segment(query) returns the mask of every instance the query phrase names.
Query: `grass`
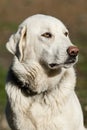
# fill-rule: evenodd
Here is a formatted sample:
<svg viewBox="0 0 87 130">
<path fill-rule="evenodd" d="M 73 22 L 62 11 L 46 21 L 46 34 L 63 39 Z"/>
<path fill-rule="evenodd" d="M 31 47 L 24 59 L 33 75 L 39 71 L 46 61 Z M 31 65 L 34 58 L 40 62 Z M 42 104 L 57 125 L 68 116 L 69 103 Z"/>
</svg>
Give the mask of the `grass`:
<svg viewBox="0 0 87 130">
<path fill-rule="evenodd" d="M 5 107 L 6 98 L 5 89 L 5 81 L 6 77 L 5 79 L 7 71 L 8 70 L 3 69 L 2 65 L 1 67 L 0 65 L 0 105 L 1 103 L 0 108 L 0 112 L 2 113 Z"/>
<path fill-rule="evenodd" d="M 15 23 L 10 22 L 0 21 L 0 29 L 4 31 L 4 28 L 6 31 L 6 29 L 11 31 L 15 31 L 17 29 L 18 25 Z"/>
<path fill-rule="evenodd" d="M 87 44 L 85 42 L 81 42 L 81 40 L 78 44 L 79 49 L 80 47 L 80 52 L 79 59 L 76 70 L 77 70 L 77 84 L 76 91 L 79 98 L 80 102 L 82 106 L 83 111 L 85 120 L 85 124 L 87 127 L 87 57 L 86 59 L 87 53 Z"/>
</svg>

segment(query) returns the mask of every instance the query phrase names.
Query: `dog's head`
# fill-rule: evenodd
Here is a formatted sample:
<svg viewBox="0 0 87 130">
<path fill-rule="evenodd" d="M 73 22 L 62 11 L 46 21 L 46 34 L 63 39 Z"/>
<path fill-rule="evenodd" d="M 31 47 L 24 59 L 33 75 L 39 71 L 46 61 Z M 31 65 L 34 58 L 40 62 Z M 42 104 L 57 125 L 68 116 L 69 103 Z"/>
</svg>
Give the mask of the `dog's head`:
<svg viewBox="0 0 87 130">
<path fill-rule="evenodd" d="M 31 62 L 37 62 L 41 64 L 42 65 L 44 65 L 50 69 L 56 69 L 60 67 L 62 67 L 66 68 L 70 67 L 76 63 L 78 58 L 78 53 L 79 49 L 71 43 L 70 39 L 69 38 L 69 32 L 61 21 L 53 17 L 44 15 L 34 15 L 25 20 L 19 27 L 17 33 L 11 36 L 7 45 L 8 50 L 18 58 L 20 62 L 28 63 Z"/>
</svg>

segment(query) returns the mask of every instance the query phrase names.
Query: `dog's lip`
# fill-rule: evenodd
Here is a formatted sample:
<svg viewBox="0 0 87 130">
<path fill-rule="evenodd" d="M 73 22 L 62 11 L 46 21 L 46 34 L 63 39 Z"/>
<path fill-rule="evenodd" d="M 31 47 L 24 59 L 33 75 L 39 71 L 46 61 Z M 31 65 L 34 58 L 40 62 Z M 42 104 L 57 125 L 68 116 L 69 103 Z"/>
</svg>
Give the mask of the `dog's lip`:
<svg viewBox="0 0 87 130">
<path fill-rule="evenodd" d="M 76 62 L 76 58 L 72 58 L 67 60 L 63 63 L 66 64 L 71 64 Z"/>
<path fill-rule="evenodd" d="M 60 67 L 63 67 L 69 65 L 77 63 L 76 62 L 76 58 L 72 58 L 74 59 L 69 59 L 67 60 L 63 63 L 58 63 L 60 64 L 56 63 L 51 63 L 48 65 L 50 69 L 56 69 Z"/>
<path fill-rule="evenodd" d="M 59 65 L 60 64 L 54 63 L 52 63 L 48 65 L 52 68 Z"/>
<path fill-rule="evenodd" d="M 48 65 L 50 69 L 56 69 L 60 66 L 62 66 L 62 64 L 52 63 L 51 63 Z"/>
</svg>

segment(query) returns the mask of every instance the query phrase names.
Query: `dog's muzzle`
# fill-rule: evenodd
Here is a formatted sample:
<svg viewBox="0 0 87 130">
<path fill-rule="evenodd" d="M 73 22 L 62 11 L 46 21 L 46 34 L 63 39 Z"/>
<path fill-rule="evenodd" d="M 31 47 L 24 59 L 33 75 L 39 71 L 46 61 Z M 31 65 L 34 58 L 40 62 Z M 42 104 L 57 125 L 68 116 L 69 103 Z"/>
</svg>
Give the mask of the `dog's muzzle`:
<svg viewBox="0 0 87 130">
<path fill-rule="evenodd" d="M 72 65 L 76 63 L 77 62 L 77 58 L 79 51 L 79 49 L 75 46 L 70 46 L 67 50 L 68 57 L 66 61 L 65 62 L 60 64 L 54 63 L 49 64 L 49 68 L 52 69 L 56 69 L 60 67 L 65 67 L 66 69 L 69 65 L 73 64 Z"/>
</svg>

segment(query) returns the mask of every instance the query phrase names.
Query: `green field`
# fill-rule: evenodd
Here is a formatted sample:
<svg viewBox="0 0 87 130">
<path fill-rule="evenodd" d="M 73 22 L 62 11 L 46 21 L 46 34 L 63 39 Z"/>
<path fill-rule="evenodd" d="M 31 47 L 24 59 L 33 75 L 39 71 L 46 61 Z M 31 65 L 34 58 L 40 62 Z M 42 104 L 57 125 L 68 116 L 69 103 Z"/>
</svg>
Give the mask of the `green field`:
<svg viewBox="0 0 87 130">
<path fill-rule="evenodd" d="M 2 113 L 5 107 L 6 98 L 5 89 L 5 82 L 6 72 L 7 72 L 4 68 L 0 66 L 0 105 L 1 103 L 0 108 L 0 112 Z"/>
</svg>

